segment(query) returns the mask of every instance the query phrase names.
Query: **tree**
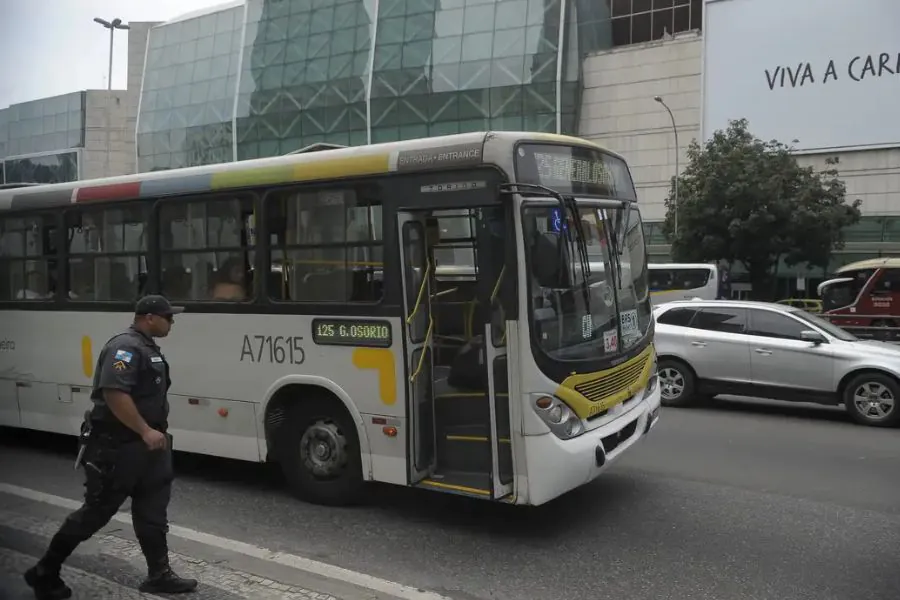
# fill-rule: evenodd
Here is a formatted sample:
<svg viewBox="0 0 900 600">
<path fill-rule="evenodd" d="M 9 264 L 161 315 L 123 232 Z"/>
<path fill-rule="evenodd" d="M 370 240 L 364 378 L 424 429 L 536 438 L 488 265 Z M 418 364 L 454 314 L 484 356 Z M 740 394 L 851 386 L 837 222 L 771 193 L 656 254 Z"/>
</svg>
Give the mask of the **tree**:
<svg viewBox="0 0 900 600">
<path fill-rule="evenodd" d="M 826 267 L 831 251 L 843 247 L 843 229 L 859 221 L 861 200 L 845 203 L 846 189 L 835 168 L 838 159 L 828 159 L 828 169 L 820 172 L 798 164 L 791 148 L 777 141 L 762 141 L 749 133 L 747 119 L 732 120 L 726 130 L 718 130 L 702 148 L 696 140 L 692 141 L 687 151 L 689 163 L 678 178 L 677 235 L 675 229 L 674 176 L 666 202 L 667 212 L 663 230 L 672 245 L 673 260 L 683 262 L 716 261 L 741 262 L 748 271 L 755 297 L 766 297 L 771 291 L 771 277 L 781 258 L 790 266 L 802 263 Z"/>
</svg>

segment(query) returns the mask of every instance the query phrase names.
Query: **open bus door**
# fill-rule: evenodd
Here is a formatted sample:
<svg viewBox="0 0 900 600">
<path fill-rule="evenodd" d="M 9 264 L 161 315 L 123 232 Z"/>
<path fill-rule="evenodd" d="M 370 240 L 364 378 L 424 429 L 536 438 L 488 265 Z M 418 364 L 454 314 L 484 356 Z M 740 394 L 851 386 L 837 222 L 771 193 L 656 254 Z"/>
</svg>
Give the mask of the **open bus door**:
<svg viewBox="0 0 900 600">
<path fill-rule="evenodd" d="M 509 496 L 513 489 L 512 448 L 506 332 L 501 292 L 504 281 L 514 281 L 514 267 L 505 269 L 506 237 L 501 207 L 467 207 L 468 216 L 460 216 L 460 209 L 437 208 L 427 211 L 403 211 L 398 217 L 405 325 L 407 392 L 410 415 L 409 482 L 457 494 L 496 499 Z M 441 232 L 453 219 L 471 219 L 473 227 L 469 238 L 474 258 L 468 283 L 459 282 L 440 292 L 433 277 L 436 268 L 433 249 L 441 243 Z M 435 354 L 435 339 L 440 337 L 440 329 L 449 327 L 447 316 L 463 319 L 462 346 L 451 353 Z M 452 304 L 451 312 L 441 311 L 447 301 Z M 459 296 L 467 299 L 464 309 L 456 300 Z"/>
<path fill-rule="evenodd" d="M 424 213 L 398 212 L 398 221 L 404 312 L 405 373 L 409 415 L 409 435 L 408 460 L 410 484 L 415 484 L 433 475 L 436 464 L 436 450 L 433 381 L 433 321 L 431 305 L 430 278 L 434 268 L 430 263 L 427 242 L 426 222 Z"/>
</svg>

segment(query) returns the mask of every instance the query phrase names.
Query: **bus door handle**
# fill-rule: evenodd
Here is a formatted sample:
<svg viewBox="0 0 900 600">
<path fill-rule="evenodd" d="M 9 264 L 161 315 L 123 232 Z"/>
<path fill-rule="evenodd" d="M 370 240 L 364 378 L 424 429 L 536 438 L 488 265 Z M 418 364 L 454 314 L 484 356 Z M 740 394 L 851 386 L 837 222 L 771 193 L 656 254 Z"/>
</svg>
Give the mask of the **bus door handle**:
<svg viewBox="0 0 900 600">
<path fill-rule="evenodd" d="M 771 350 L 762 348 L 757 348 L 753 351 L 756 353 L 765 356 L 770 356 L 774 353 Z"/>
<path fill-rule="evenodd" d="M 707 346 L 707 342 L 701 341 L 692 341 L 691 344 L 693 346 L 702 348 Z"/>
</svg>

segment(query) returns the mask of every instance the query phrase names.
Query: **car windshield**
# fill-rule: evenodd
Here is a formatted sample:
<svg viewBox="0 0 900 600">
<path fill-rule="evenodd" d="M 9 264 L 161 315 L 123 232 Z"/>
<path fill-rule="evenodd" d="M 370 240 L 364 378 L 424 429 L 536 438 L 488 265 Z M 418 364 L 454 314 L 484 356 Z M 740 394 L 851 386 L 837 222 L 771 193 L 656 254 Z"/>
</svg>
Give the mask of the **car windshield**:
<svg viewBox="0 0 900 600">
<path fill-rule="evenodd" d="M 606 209 L 578 200 L 578 216 L 586 250 L 587 268 L 582 271 L 573 221 L 563 217 L 559 207 L 546 205 L 525 207 L 523 214 L 526 245 L 531 267 L 530 288 L 534 339 L 546 354 L 558 360 L 574 360 L 618 355 L 637 344 L 647 332 L 652 321 L 646 270 L 645 245 L 639 211 L 635 208 Z M 559 270 L 560 264 L 570 266 Z"/>
<path fill-rule="evenodd" d="M 791 312 L 793 315 L 821 329 L 830 335 L 838 339 L 845 341 L 859 341 L 859 338 L 834 324 L 822 318 L 802 310 L 798 309 Z"/>
</svg>

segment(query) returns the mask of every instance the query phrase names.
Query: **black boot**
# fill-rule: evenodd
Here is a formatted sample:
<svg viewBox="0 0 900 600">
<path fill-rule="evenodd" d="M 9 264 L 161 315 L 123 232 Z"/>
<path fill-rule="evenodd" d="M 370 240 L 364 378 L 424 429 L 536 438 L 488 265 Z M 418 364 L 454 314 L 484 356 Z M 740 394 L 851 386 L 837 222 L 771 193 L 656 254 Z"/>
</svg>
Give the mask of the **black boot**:
<svg viewBox="0 0 900 600">
<path fill-rule="evenodd" d="M 46 568 L 40 565 L 36 565 L 26 571 L 24 578 L 28 586 L 32 587 L 36 600 L 64 600 L 72 597 L 72 590 L 62 581 L 59 571 Z"/>
<path fill-rule="evenodd" d="M 167 565 L 164 569 L 150 573 L 149 577 L 140 585 L 139 592 L 156 594 L 160 593 L 165 594 L 169 594 L 186 593 L 195 591 L 198 584 L 197 580 L 180 577 L 172 571 Z"/>
</svg>

